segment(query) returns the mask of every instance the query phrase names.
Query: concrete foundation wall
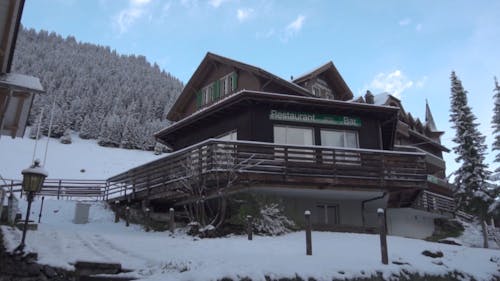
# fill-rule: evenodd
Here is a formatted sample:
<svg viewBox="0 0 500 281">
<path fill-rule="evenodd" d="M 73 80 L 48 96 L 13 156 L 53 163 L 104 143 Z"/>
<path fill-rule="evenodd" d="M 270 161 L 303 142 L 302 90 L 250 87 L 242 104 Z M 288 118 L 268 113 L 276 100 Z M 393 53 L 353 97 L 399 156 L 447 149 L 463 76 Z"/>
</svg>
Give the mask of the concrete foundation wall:
<svg viewBox="0 0 500 281">
<path fill-rule="evenodd" d="M 397 209 L 387 209 L 387 224 L 388 234 L 393 235 L 414 238 L 422 239 L 431 236 L 434 231 L 434 216 L 429 213 L 409 208 L 401 208 Z"/>
<path fill-rule="evenodd" d="M 361 205 L 361 201 L 353 200 L 328 200 L 305 198 L 298 198 L 288 197 L 284 199 L 285 212 L 296 221 L 300 223 L 304 223 L 304 210 L 311 210 L 311 219 L 313 223 L 320 223 L 321 215 L 323 214 L 319 214 L 320 210 L 317 206 L 323 204 L 331 206 L 337 206 L 338 214 L 337 213 L 339 224 L 345 225 L 362 226 Z"/>
</svg>

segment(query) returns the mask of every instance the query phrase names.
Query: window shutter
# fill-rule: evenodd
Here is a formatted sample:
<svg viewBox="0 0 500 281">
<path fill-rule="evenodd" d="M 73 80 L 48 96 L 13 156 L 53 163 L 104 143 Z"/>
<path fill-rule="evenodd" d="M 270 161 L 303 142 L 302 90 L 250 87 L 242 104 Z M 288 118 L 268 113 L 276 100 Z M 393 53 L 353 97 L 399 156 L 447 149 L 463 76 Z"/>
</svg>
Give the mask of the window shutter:
<svg viewBox="0 0 500 281">
<path fill-rule="evenodd" d="M 235 91 L 238 87 L 237 83 L 238 79 L 238 76 L 236 72 L 233 72 L 232 75 L 232 89 L 230 90 Z"/>
<path fill-rule="evenodd" d="M 197 108 L 200 108 L 202 104 L 202 95 L 201 91 L 197 91 L 199 92 L 196 92 L 196 102 Z"/>
<path fill-rule="evenodd" d="M 213 101 L 217 101 L 219 99 L 220 95 L 220 80 L 216 80 L 213 84 L 214 89 L 213 90 Z"/>
</svg>

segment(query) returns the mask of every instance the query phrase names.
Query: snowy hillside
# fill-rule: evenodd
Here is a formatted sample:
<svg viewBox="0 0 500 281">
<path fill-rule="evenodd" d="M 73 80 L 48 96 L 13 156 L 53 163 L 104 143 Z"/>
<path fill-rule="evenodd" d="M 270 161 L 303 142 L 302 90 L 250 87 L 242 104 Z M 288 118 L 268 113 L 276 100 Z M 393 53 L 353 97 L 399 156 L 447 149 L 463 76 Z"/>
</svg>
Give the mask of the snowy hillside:
<svg viewBox="0 0 500 281">
<path fill-rule="evenodd" d="M 103 202 L 92 202 L 90 209 L 90 223 L 82 225 L 72 224 L 76 202 L 64 200 L 45 200 L 42 221 L 36 233 L 32 232 L 27 234 L 27 246 L 29 250 L 38 252 L 40 263 L 53 265 L 70 269 L 76 260 L 93 261 L 118 262 L 126 268 L 135 270 L 131 274 L 143 280 L 219 280 L 226 276 L 238 280 L 243 277 L 250 277 L 253 281 L 264 280 L 266 275 L 275 278 L 300 276 L 305 279 L 312 277 L 318 280 L 330 280 L 334 278 L 367 277 L 381 272 L 387 280 L 393 275 L 402 272 L 435 275 L 441 275 L 456 271 L 479 280 L 491 280 L 493 276 L 499 278 L 500 252 L 496 250 L 465 247 L 434 243 L 392 236 L 388 236 L 389 265 L 382 265 L 380 261 L 379 237 L 375 235 L 322 232 L 312 232 L 313 256 L 305 256 L 305 233 L 301 231 L 278 237 L 255 236 L 253 241 L 248 241 L 245 236 L 235 236 L 213 239 L 200 239 L 188 236 L 181 231 L 172 236 L 167 232 L 146 232 L 135 224 L 127 228 L 123 222 L 113 223 L 113 213 L 104 207 Z M 21 232 L 6 226 L 2 226 L 6 249 L 12 250 L 19 244 Z M 423 250 L 443 253 L 443 257 L 433 258 L 422 255 Z M 41 200 L 35 200 L 32 216 L 37 217 Z M 24 210 L 26 205 L 25 201 L 21 200 L 20 209 Z"/>
<path fill-rule="evenodd" d="M 51 139 L 49 143 L 46 163 L 45 167 L 49 173 L 49 178 L 76 179 L 104 179 L 141 164 L 154 160 L 161 156 L 154 155 L 152 151 L 144 151 L 102 147 L 97 145 L 95 140 L 84 140 L 75 135 L 72 136 L 73 144 L 62 144 L 56 139 Z M 26 137 L 22 139 L 13 139 L 3 136 L 0 139 L 0 175 L 6 179 L 21 179 L 21 171 L 29 166 L 32 162 L 35 141 Z M 43 161 L 47 138 L 43 138 L 38 141 L 36 157 Z"/>
</svg>

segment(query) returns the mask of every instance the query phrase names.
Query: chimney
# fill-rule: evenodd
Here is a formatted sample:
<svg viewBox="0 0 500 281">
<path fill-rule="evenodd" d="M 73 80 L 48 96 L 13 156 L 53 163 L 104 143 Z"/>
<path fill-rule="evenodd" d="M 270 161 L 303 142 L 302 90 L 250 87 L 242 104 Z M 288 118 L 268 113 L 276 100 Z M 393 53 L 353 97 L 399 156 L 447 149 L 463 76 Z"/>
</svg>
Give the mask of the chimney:
<svg viewBox="0 0 500 281">
<path fill-rule="evenodd" d="M 365 95 L 365 99 L 366 103 L 370 104 L 374 104 L 374 96 L 368 89 Z"/>
</svg>

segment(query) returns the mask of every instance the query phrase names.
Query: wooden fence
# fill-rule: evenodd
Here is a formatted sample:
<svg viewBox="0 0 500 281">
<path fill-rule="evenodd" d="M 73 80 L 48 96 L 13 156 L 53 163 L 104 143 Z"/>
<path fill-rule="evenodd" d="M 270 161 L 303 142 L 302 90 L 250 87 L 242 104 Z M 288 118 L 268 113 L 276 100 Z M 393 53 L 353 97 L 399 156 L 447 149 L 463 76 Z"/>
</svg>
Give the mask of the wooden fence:
<svg viewBox="0 0 500 281">
<path fill-rule="evenodd" d="M 104 192 L 106 188 L 106 180 L 87 180 L 65 179 L 46 179 L 41 190 L 37 194 L 37 196 L 44 196 L 57 197 L 57 199 L 64 198 L 84 198 L 100 200 L 98 199 L 104 199 Z M 22 183 L 20 180 L 5 180 L 4 184 L 0 186 L 0 187 L 9 192 L 19 193 L 21 197 L 23 196 Z"/>
<path fill-rule="evenodd" d="M 176 196 L 175 192 L 181 183 L 190 180 L 203 180 L 215 173 L 236 172 L 249 181 L 271 184 L 289 184 L 293 182 L 302 186 L 325 185 L 336 186 L 385 188 L 426 187 L 427 173 L 424 153 L 401 152 L 361 149 L 350 149 L 316 146 L 299 146 L 257 142 L 235 141 L 224 141 L 211 139 L 176 152 L 157 160 L 132 169 L 108 179 L 109 184 L 105 191 L 106 198 L 122 197 L 131 194 L 144 198 L 148 198 L 153 195 L 165 198 Z"/>
</svg>

